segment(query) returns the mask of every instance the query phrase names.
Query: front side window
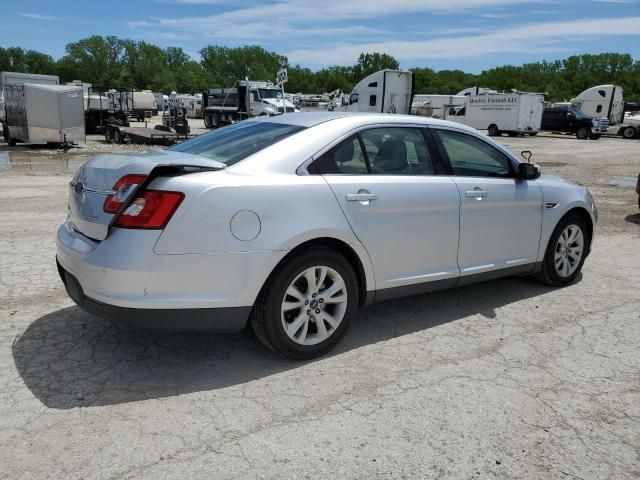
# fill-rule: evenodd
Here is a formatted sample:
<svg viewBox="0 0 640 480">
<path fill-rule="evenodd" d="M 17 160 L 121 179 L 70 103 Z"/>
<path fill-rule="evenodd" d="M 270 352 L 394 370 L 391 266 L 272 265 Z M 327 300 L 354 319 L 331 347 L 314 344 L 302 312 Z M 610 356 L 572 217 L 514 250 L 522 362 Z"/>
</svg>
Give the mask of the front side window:
<svg viewBox="0 0 640 480">
<path fill-rule="evenodd" d="M 350 97 L 349 103 L 350 105 L 353 104 L 358 103 L 359 95 L 359 94 L 355 93 L 357 94 L 352 94 Z"/>
<path fill-rule="evenodd" d="M 432 129 L 439 139 L 452 167 L 454 175 L 459 176 L 512 178 L 512 165 L 508 157 L 486 142 L 466 133 L 440 129 Z"/>
<path fill-rule="evenodd" d="M 362 151 L 358 137 L 353 135 L 349 138 L 325 153 L 314 162 L 315 168 L 319 174 L 349 174 L 354 175 L 363 174 L 367 174 L 368 170 L 365 157 Z"/>
<path fill-rule="evenodd" d="M 376 128 L 363 131 L 361 135 L 366 151 L 372 174 L 400 174 L 431 175 L 435 173 L 432 159 L 427 148 L 424 138 L 419 128 Z"/>
<path fill-rule="evenodd" d="M 300 131 L 306 128 L 301 126 L 266 122 L 260 122 L 244 121 L 231 126 L 227 126 L 170 147 L 166 150 L 186 153 L 200 156 L 223 163 L 229 166 Z"/>
</svg>

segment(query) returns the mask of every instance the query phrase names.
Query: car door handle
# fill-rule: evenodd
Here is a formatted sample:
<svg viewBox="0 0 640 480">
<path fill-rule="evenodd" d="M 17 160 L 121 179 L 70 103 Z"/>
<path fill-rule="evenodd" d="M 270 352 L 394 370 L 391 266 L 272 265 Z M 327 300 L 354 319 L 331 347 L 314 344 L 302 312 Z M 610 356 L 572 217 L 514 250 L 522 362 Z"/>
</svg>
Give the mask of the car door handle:
<svg viewBox="0 0 640 480">
<path fill-rule="evenodd" d="M 367 193 L 356 193 L 354 194 L 347 194 L 346 196 L 346 200 L 349 201 L 367 202 L 368 201 L 376 200 L 379 197 L 375 194 Z"/>
<path fill-rule="evenodd" d="M 466 197 L 473 198 L 483 198 L 488 196 L 487 192 L 478 188 L 473 190 L 466 191 Z"/>
</svg>

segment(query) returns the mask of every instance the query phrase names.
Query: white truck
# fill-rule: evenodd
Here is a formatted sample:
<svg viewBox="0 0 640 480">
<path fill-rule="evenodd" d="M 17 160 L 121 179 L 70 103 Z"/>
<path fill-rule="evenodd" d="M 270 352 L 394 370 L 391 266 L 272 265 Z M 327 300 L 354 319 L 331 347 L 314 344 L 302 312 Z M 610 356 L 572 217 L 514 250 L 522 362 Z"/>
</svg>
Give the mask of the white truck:
<svg viewBox="0 0 640 480">
<path fill-rule="evenodd" d="M 374 73 L 360 81 L 353 89 L 345 110 L 356 112 L 393 113 L 404 114 L 409 114 L 412 106 L 413 90 L 413 79 L 412 72 L 386 69 Z"/>
<path fill-rule="evenodd" d="M 202 94 L 202 110 L 205 126 L 209 128 L 216 128 L 223 125 L 235 123 L 250 117 L 273 115 L 280 113 L 291 113 L 296 112 L 295 106 L 283 96 L 283 89 L 268 81 L 251 81 L 247 79 L 237 81 L 234 87 L 210 89 Z"/>
<path fill-rule="evenodd" d="M 583 112 L 585 115 L 596 118 L 600 118 L 605 117 L 609 119 L 610 126 L 616 125 L 622 122 L 624 111 L 623 87 L 614 85 L 599 85 L 587 89 L 571 100 L 571 106 Z"/>
<path fill-rule="evenodd" d="M 640 138 L 640 126 L 635 118 L 625 115 L 625 109 L 626 105 L 623 96 L 623 86 L 609 84 L 594 86 L 584 91 L 571 100 L 571 106 L 580 110 L 589 116 L 597 118 L 607 118 L 609 121 L 609 126 L 607 130 L 608 135 L 622 136 L 623 138 L 630 139 Z"/>
<path fill-rule="evenodd" d="M 446 113 L 445 119 L 464 124 L 480 130 L 488 130 L 489 136 L 496 136 L 505 133 L 514 136 L 525 134 L 536 135 L 540 129 L 544 104 L 544 94 L 535 93 L 514 92 L 516 93 L 490 93 L 467 96 L 464 106 L 451 106 Z"/>
</svg>

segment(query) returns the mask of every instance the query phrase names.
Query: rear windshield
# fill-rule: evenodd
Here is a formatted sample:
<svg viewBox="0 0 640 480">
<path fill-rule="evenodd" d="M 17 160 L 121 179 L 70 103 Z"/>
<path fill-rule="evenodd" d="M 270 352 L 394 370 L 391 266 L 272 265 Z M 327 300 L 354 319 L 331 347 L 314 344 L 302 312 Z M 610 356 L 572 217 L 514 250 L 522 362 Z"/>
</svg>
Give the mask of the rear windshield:
<svg viewBox="0 0 640 480">
<path fill-rule="evenodd" d="M 168 150 L 202 156 L 225 164 L 229 166 L 304 129 L 300 126 L 266 122 L 246 122 L 224 127 L 171 147 Z"/>
</svg>

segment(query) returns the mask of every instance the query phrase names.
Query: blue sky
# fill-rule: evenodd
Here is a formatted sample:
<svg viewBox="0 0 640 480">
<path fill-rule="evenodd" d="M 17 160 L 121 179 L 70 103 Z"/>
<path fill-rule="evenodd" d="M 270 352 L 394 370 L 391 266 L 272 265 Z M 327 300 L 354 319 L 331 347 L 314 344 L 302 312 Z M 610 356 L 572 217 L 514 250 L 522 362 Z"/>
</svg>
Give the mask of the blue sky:
<svg viewBox="0 0 640 480">
<path fill-rule="evenodd" d="M 573 54 L 611 52 L 627 53 L 640 60 L 640 0 L 383 0 L 268 0 L 243 2 L 238 0 L 118 0 L 101 1 L 47 0 L 2 0 L 2 14 L 0 18 L 0 47 L 16 46 L 43 51 L 57 57 L 62 56 L 67 43 L 95 34 L 143 40 L 162 46 L 180 46 L 196 58 L 198 50 L 208 44 L 235 46 L 254 44 L 287 55 L 290 62 L 316 69 L 328 65 L 350 65 L 355 63 L 360 52 L 388 52 L 400 61 L 402 67 L 425 66 L 437 69 L 460 69 L 473 72 L 499 65 L 563 58 Z"/>
</svg>

